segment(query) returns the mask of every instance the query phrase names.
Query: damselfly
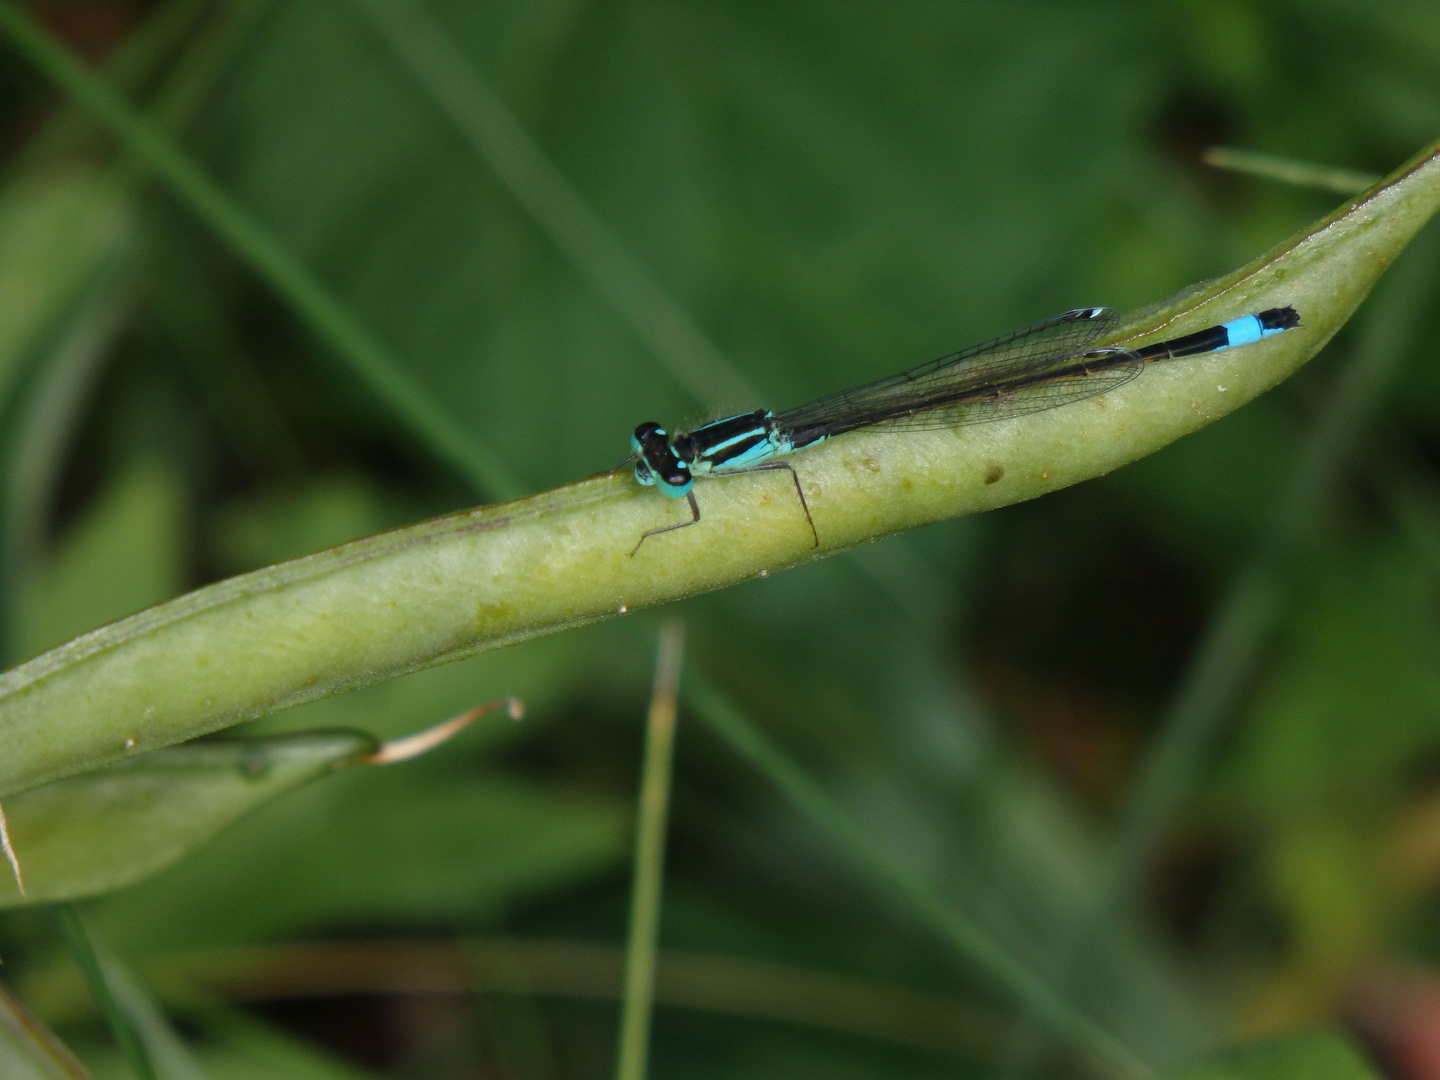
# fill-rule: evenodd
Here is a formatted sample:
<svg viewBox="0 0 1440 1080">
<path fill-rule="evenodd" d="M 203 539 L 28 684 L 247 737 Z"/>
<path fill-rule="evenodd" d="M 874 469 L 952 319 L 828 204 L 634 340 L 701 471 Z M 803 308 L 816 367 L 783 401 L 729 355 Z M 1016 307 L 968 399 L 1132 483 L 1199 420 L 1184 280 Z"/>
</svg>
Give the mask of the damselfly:
<svg viewBox="0 0 1440 1080">
<path fill-rule="evenodd" d="M 1139 374 L 1146 364 L 1161 360 L 1212 353 L 1256 342 L 1300 325 L 1296 309 L 1286 305 L 1254 313 L 1177 338 L 1137 348 L 1094 346 L 1116 327 L 1119 315 L 1112 309 L 1093 307 L 1072 310 L 977 346 L 857 388 L 842 391 L 781 413 L 763 410 L 728 417 L 673 436 L 652 421 L 637 426 L 631 440 L 635 479 L 670 498 L 687 498 L 693 519 L 645 531 L 630 554 L 634 556 L 646 538 L 699 523 L 701 515 L 693 490 L 695 477 L 788 470 L 817 547 L 818 537 L 799 478 L 790 462 L 777 459 L 840 434 L 875 426 L 910 429 L 937 429 L 1004 419 L 1055 408 L 1114 390 Z"/>
</svg>

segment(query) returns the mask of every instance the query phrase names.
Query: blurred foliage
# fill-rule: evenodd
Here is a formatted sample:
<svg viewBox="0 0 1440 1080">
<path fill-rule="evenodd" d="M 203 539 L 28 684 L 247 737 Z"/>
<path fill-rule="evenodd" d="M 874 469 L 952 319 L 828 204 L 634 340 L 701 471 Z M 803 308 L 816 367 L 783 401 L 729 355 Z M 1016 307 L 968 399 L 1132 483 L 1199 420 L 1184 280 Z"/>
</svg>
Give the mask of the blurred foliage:
<svg viewBox="0 0 1440 1080">
<path fill-rule="evenodd" d="M 1280 1080 L 1287 1077 L 1304 1076 L 1319 1080 L 1361 1080 L 1376 1075 L 1353 1046 L 1335 1036 L 1308 1032 L 1274 1039 L 1225 1054 L 1196 1068 L 1183 1070 L 1175 1080 Z"/>
<path fill-rule="evenodd" d="M 875 4 L 538 0 L 411 3 L 492 87 L 563 177 L 764 399 L 695 398 L 432 99 L 365 5 L 347 0 L 45 0 L 32 10 L 181 135 L 187 149 L 403 359 L 411 376 L 534 490 L 612 466 L 637 421 L 693 422 L 725 407 L 781 406 L 906 366 L 1071 306 L 1143 304 L 1244 261 L 1328 209 L 1332 196 L 1204 169 L 1199 154 L 1215 142 L 1382 173 L 1440 133 L 1440 8 L 1420 0 L 1114 0 Z M 957 904 L 1155 1065 L 1169 1070 L 1233 1040 L 1309 1025 L 1349 1026 L 1394 1076 L 1440 1077 L 1422 1038 L 1440 1019 L 1440 364 L 1428 339 L 1430 286 L 1401 372 L 1346 458 L 1319 525 L 1278 574 L 1279 616 L 1138 891 L 1068 974 L 1063 959 L 1106 891 L 1110 831 L 1228 586 L 1260 549 L 1313 420 L 1357 346 L 1347 331 L 1300 377 L 1235 415 L 1105 480 L 683 604 L 693 662 L 806 764 L 884 851 Z M 10 661 L 203 582 L 487 498 L 444 467 L 221 245 L 7 53 L 0 60 L 0 453 L 0 622 Z M 85 908 L 99 938 L 136 965 L 189 949 L 468 934 L 617 941 L 624 932 L 626 848 L 654 626 L 647 616 L 536 642 L 259 720 L 247 735 L 343 725 L 390 737 L 508 692 L 528 700 L 529 720 L 488 724 L 421 762 L 340 774 L 266 805 L 177 866 Z M 1014 1012 L 682 711 L 662 946 L 845 974 Z M 170 995 L 206 1077 L 588 1077 L 609 1070 L 615 1015 L 609 1002 L 493 993 L 309 995 L 281 983 L 244 1015 L 197 993 Z M 1084 1064 L 1023 1042 L 956 1055 L 818 1027 L 675 1008 L 656 1017 L 655 1076 L 877 1076 L 1074 1075 Z M 0 954 L 19 985 L 60 963 L 54 928 L 34 912 L 0 919 Z M 68 1015 L 61 1032 L 99 1077 L 125 1075 L 93 1017 Z M 1193 1076 L 1272 1076 L 1218 1065 Z"/>
</svg>

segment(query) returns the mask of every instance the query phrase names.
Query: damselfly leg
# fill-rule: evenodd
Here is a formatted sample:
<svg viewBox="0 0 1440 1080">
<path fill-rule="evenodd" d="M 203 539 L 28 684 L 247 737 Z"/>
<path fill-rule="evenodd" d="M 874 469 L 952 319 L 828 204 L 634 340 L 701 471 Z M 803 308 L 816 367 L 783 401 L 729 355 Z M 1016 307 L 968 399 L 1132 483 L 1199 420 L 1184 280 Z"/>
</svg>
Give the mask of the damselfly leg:
<svg viewBox="0 0 1440 1080">
<path fill-rule="evenodd" d="M 645 539 L 660 534 L 691 526 L 700 522 L 701 514 L 694 494 L 692 490 L 686 496 L 693 515 L 691 520 L 645 531 L 629 555 L 633 557 L 639 550 Z"/>
<path fill-rule="evenodd" d="M 818 536 L 809 507 L 797 474 L 792 465 L 787 462 L 771 462 L 746 467 L 725 470 L 723 475 L 731 476 L 747 473 L 755 473 L 767 471 L 784 470 L 790 473 L 800 503 L 812 533 L 815 548 L 819 547 Z"/>
</svg>

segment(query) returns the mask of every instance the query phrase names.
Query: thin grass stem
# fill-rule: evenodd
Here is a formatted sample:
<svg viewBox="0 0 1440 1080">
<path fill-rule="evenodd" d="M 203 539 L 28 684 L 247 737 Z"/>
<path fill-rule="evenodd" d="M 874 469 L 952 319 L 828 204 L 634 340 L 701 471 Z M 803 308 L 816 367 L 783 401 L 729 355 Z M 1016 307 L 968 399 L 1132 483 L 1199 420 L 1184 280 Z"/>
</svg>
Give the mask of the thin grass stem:
<svg viewBox="0 0 1440 1080">
<path fill-rule="evenodd" d="M 664 850 L 667 827 L 680 671 L 683 654 L 684 628 L 679 621 L 669 621 L 661 628 L 654 683 L 648 714 L 637 823 L 628 944 L 625 960 L 616 1080 L 645 1080 L 647 1066 L 664 868 Z"/>
<path fill-rule="evenodd" d="M 1344 195 L 1356 194 L 1367 189 L 1379 179 L 1377 175 L 1361 171 L 1300 161 L 1276 155 L 1224 146 L 1211 146 L 1202 153 L 1203 162 L 1213 167 L 1296 186 L 1317 188 Z"/>
<path fill-rule="evenodd" d="M 51 907 L 71 955 L 85 976 L 94 997 L 137 1080 L 159 1080 L 138 1033 L 121 1007 L 79 913 L 73 904 L 61 903 Z"/>
</svg>

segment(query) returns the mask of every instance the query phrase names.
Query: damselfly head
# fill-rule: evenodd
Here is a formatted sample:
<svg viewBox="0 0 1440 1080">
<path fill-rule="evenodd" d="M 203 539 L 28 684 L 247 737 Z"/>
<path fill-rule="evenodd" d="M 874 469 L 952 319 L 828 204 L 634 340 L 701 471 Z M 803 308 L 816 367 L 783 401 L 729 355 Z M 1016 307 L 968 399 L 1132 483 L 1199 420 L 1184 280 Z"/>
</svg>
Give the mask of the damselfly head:
<svg viewBox="0 0 1440 1080">
<path fill-rule="evenodd" d="M 677 498 L 687 493 L 694 481 L 686 463 L 677 456 L 664 429 L 650 421 L 638 426 L 632 435 L 631 444 L 638 457 L 634 473 L 638 482 L 647 486 L 655 486 L 668 497 Z"/>
<path fill-rule="evenodd" d="M 651 448 L 666 445 L 666 431 L 654 422 L 646 422 L 637 426 L 632 435 L 630 441 L 632 451 L 643 458 Z"/>
</svg>

